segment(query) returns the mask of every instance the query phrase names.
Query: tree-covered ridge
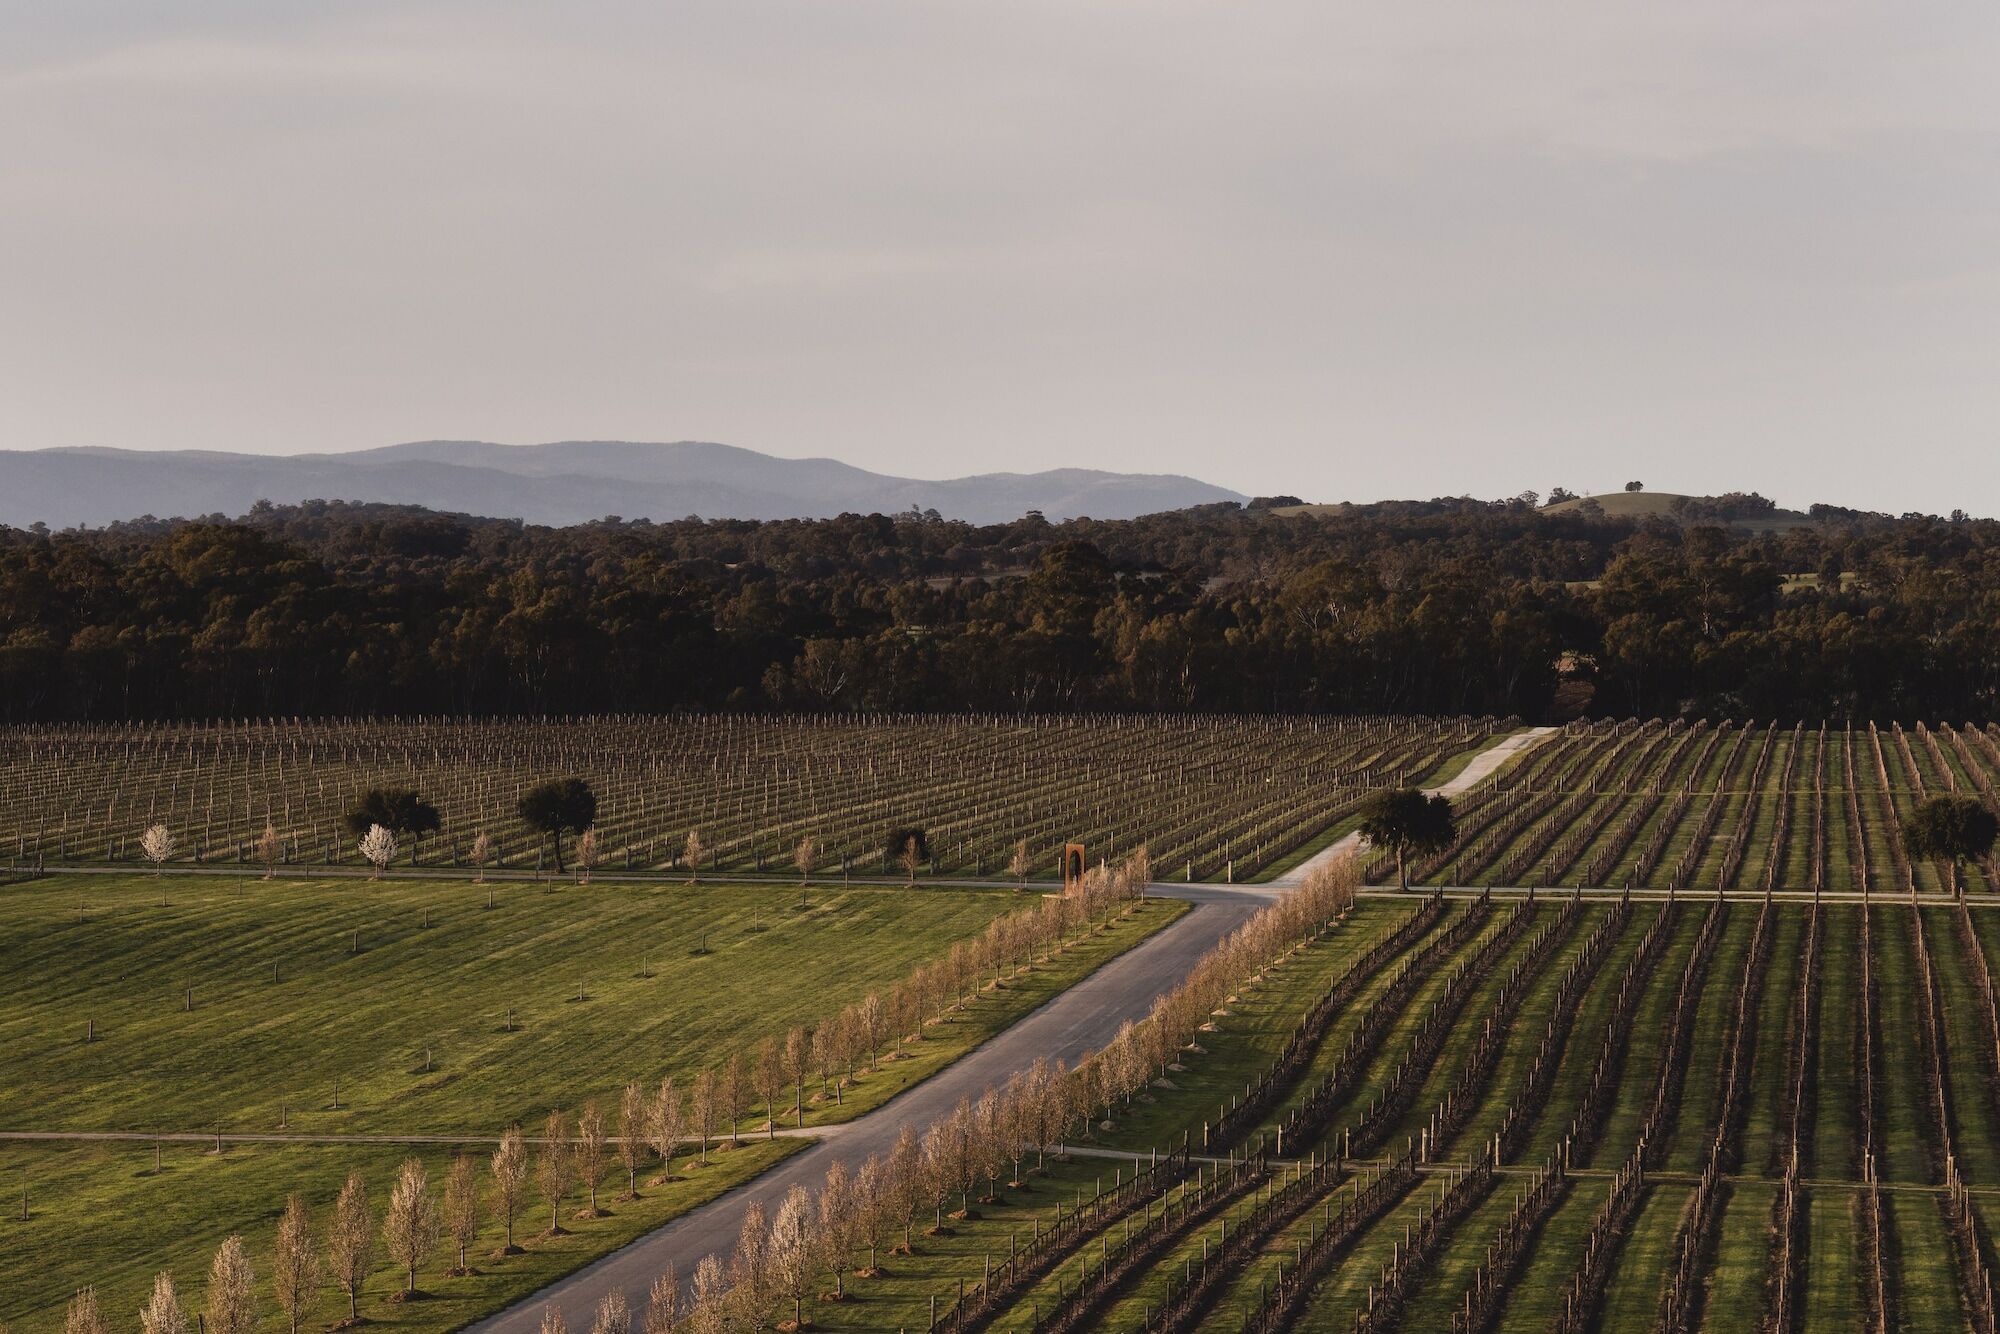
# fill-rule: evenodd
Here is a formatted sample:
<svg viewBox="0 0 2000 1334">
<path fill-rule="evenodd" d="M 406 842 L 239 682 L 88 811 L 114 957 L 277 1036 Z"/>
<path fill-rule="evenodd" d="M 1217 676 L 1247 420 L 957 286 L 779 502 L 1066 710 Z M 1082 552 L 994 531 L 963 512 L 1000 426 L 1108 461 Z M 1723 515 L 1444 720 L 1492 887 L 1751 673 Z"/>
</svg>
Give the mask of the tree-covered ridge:
<svg viewBox="0 0 2000 1334">
<path fill-rule="evenodd" d="M 7 720 L 331 713 L 552 713 L 730 707 L 895 710 L 1321 710 L 1378 713 L 1989 718 L 2000 678 L 2000 522 L 1814 510 L 1816 522 L 1759 536 L 1692 521 L 1546 512 L 1526 503 L 1444 499 L 1287 514 L 1222 505 L 1116 522 L 1024 520 L 982 527 L 916 514 L 770 522 L 599 523 L 556 529 L 380 505 L 261 506 L 240 520 L 146 521 L 87 531 L 0 530 L 0 716 Z"/>
</svg>

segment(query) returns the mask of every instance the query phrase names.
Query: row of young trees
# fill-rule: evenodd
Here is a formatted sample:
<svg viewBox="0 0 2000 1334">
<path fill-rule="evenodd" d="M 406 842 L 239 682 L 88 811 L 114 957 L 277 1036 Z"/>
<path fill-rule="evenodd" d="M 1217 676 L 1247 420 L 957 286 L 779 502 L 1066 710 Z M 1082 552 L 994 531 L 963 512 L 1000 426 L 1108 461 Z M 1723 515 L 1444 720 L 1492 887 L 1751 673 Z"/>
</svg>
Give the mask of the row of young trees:
<svg viewBox="0 0 2000 1334">
<path fill-rule="evenodd" d="M 817 1192 L 795 1188 L 773 1213 L 749 1209 L 733 1255 L 709 1257 L 686 1279 L 667 1273 L 654 1283 L 642 1318 L 646 1330 L 704 1334 L 729 1328 L 765 1329 L 772 1312 L 789 1304 L 793 1321 L 802 1321 L 821 1274 L 841 1294 L 847 1273 L 874 1276 L 879 1248 L 915 1249 L 919 1227 L 936 1236 L 996 1198 L 1004 1182 L 1020 1184 L 1071 1131 L 1114 1113 L 1165 1069 L 1230 992 L 1350 907 L 1357 877 L 1350 859 L 1311 872 L 1302 886 L 1262 911 L 1203 958 L 1186 981 L 1159 999 L 1146 1021 L 1125 1024 L 1101 1052 L 1085 1054 L 1072 1069 L 1046 1058 L 976 1099 L 968 1097 L 922 1133 L 907 1126 L 891 1151 L 852 1168 L 836 1162 Z M 800 1111 L 808 1035 L 797 1028 L 781 1042 L 768 1042 L 749 1063 L 734 1061 L 697 1077 L 685 1102 L 668 1079 L 650 1099 L 637 1084 L 624 1090 L 615 1147 L 633 1191 L 648 1154 L 669 1177 L 676 1139 L 692 1133 L 704 1157 L 716 1114 L 745 1077 L 768 1107 L 788 1089 Z M 1007 960 L 1010 940 L 1029 940 L 1038 924 L 1059 925 L 1066 902 L 1086 921 L 1142 891 L 1150 869 L 1142 850 L 1117 868 L 1086 874 L 1078 900 L 1049 899 L 1035 912 L 999 919 L 979 943 L 929 967 L 906 985 L 912 995 L 953 999 Z M 553 1117 L 537 1149 L 536 1184 L 555 1226 L 565 1194 L 600 1180 L 605 1144 L 600 1120 L 587 1106 L 575 1132 Z M 636 1316 L 621 1294 L 613 1294 L 597 1311 L 593 1334 L 629 1334 Z M 500 1166 L 509 1150 L 505 1140 L 493 1173 L 495 1198 L 508 1220 L 519 1195 L 504 1184 L 526 1174 Z M 834 1025 L 867 1027 L 878 1008 L 870 997 Z M 543 1329 L 565 1334 L 561 1314 L 551 1310 Z M 573 1180 L 557 1163 L 566 1155 L 580 1176 Z"/>
<path fill-rule="evenodd" d="M 869 1253 L 861 1274 L 874 1274 L 877 1247 L 900 1237 L 899 1250 L 913 1250 L 915 1223 L 928 1211 L 932 1235 L 997 1198 L 1003 1180 L 1016 1185 L 1025 1179 L 1026 1158 L 1033 1152 L 1037 1168 L 1067 1133 L 1124 1107 L 1167 1068 L 1220 1004 L 1247 979 L 1326 926 L 1351 906 L 1358 878 L 1350 858 L 1310 871 L 1301 886 L 1265 908 L 1203 957 L 1186 980 L 1158 999 L 1146 1020 L 1125 1023 L 1100 1052 L 1084 1054 L 1072 1069 L 1044 1058 L 1000 1088 L 965 1100 L 920 1135 L 907 1126 L 888 1156 L 872 1157 L 853 1172 L 836 1161 L 816 1197 L 797 1186 L 769 1219 L 753 1205 L 731 1258 L 705 1258 L 685 1293 L 670 1273 L 654 1285 L 647 1327 L 710 1334 L 728 1328 L 758 1329 L 773 1308 L 789 1303 L 793 1320 L 801 1321 L 817 1274 L 828 1273 L 836 1295 L 859 1250 Z M 624 1334 L 618 1297 L 600 1310 L 594 1334 Z M 1143 853 L 1107 878 L 1144 881 Z M 551 1313 L 543 1334 L 561 1334 L 560 1316 Z M 663 1300 L 672 1316 L 657 1314 Z"/>
</svg>

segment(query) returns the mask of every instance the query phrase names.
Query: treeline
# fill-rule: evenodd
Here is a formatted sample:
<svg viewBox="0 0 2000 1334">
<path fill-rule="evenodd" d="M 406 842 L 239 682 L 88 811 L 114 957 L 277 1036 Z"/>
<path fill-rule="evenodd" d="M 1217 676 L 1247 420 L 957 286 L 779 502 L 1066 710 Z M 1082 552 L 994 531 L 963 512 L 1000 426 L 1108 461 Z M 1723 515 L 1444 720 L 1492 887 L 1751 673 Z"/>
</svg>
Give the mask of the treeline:
<svg viewBox="0 0 2000 1334">
<path fill-rule="evenodd" d="M 1026 519 L 983 527 L 912 514 L 811 521 L 601 522 L 559 530 L 382 505 L 260 506 L 239 520 L 148 521 L 74 532 L 0 529 L 0 719 L 8 721 L 286 715 L 545 714 L 709 709 L 923 711 L 1203 710 L 1576 716 L 1740 716 L 1919 719 L 1992 717 L 2000 680 L 2000 522 L 1814 508 L 1816 521 L 1754 536 L 1726 524 L 1722 503 L 1641 519 L 1451 498 L 1294 514 L 1223 505 L 1120 521 Z"/>
</svg>

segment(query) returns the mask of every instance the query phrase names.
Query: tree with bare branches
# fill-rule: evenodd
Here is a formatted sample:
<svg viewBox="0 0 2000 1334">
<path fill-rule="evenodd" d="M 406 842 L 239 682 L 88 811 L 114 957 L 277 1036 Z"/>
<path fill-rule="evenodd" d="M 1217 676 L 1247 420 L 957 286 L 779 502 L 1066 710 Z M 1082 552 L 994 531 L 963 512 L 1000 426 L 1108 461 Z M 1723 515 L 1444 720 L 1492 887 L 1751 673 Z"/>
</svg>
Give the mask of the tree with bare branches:
<svg viewBox="0 0 2000 1334">
<path fill-rule="evenodd" d="M 320 1273 L 319 1257 L 310 1211 L 302 1195 L 294 1191 L 288 1198 L 285 1211 L 280 1220 L 273 1252 L 273 1284 L 280 1308 L 286 1315 L 290 1334 L 298 1334 L 300 1324 L 316 1302 Z"/>
<path fill-rule="evenodd" d="M 797 1126 L 803 1127 L 803 1086 L 812 1067 L 812 1037 L 804 1027 L 794 1025 L 787 1033 L 781 1055 L 781 1065 L 785 1078 L 793 1087 L 795 1094 L 795 1118 Z"/>
<path fill-rule="evenodd" d="M 818 844 L 810 833 L 801 837 L 794 850 L 793 861 L 800 874 L 802 890 L 808 885 L 817 860 L 818 852 Z"/>
<path fill-rule="evenodd" d="M 601 1179 L 608 1141 L 606 1121 L 599 1103 L 593 1099 L 586 1102 L 578 1118 L 577 1129 L 576 1160 L 588 1195 L 588 1206 L 577 1216 L 594 1218 L 603 1216 L 596 1199 L 598 1185 Z"/>
<path fill-rule="evenodd" d="M 472 840 L 468 853 L 468 858 L 476 868 L 475 883 L 485 883 L 485 867 L 492 860 L 494 851 L 493 842 L 489 834 L 481 830 Z"/>
<path fill-rule="evenodd" d="M 861 1276 L 872 1277 L 880 1274 L 876 1250 L 882 1237 L 893 1227 L 895 1198 L 888 1181 L 884 1162 L 879 1155 L 871 1155 L 855 1175 L 851 1189 L 852 1209 L 857 1221 L 857 1235 L 866 1244 L 869 1254 L 868 1263 Z"/>
<path fill-rule="evenodd" d="M 708 1147 L 713 1134 L 718 1102 L 717 1087 L 718 1081 L 713 1071 L 705 1070 L 698 1073 L 691 1088 L 689 1111 L 690 1123 L 699 1139 L 699 1163 L 705 1167 Z"/>
<path fill-rule="evenodd" d="M 900 1227 L 903 1239 L 899 1249 L 905 1254 L 914 1253 L 912 1234 L 913 1219 L 926 1197 L 922 1166 L 922 1151 L 914 1127 L 906 1123 L 901 1128 L 884 1167 L 885 1199 L 888 1213 Z"/>
<path fill-rule="evenodd" d="M 546 1120 L 537 1163 L 537 1183 L 544 1201 L 551 1209 L 550 1236 L 566 1235 L 566 1230 L 560 1227 L 560 1208 L 575 1180 L 577 1169 L 568 1119 L 561 1110 L 551 1110 Z"/>
<path fill-rule="evenodd" d="M 276 867 L 283 855 L 283 841 L 275 825 L 268 817 L 266 824 L 253 846 L 255 858 L 265 867 L 264 880 L 274 879 Z"/>
<path fill-rule="evenodd" d="M 482 1219 L 483 1209 L 477 1162 L 469 1154 L 459 1153 L 454 1156 L 446 1184 L 442 1206 L 444 1228 L 455 1246 L 457 1261 L 449 1276 L 467 1276 L 473 1272 L 468 1265 L 467 1252 L 476 1237 Z"/>
<path fill-rule="evenodd" d="M 1009 858 L 1008 871 L 1017 879 L 1017 890 L 1024 890 L 1026 877 L 1031 867 L 1029 844 L 1027 838 L 1020 838 L 1015 845 Z"/>
<path fill-rule="evenodd" d="M 595 1312 L 590 1334 L 631 1334 L 632 1321 L 631 1312 L 622 1290 L 615 1288 L 600 1299 Z"/>
<path fill-rule="evenodd" d="M 699 829 L 690 829 L 685 840 L 682 855 L 689 871 L 688 885 L 694 885 L 698 883 L 701 860 L 705 850 Z"/>
<path fill-rule="evenodd" d="M 643 1088 L 637 1081 L 626 1083 L 621 1093 L 619 1120 L 618 1150 L 621 1163 L 628 1173 L 628 1189 L 623 1199 L 638 1199 L 637 1172 L 646 1145 L 648 1112 Z"/>
<path fill-rule="evenodd" d="M 683 1314 L 681 1289 L 676 1269 L 670 1263 L 666 1270 L 655 1277 L 650 1286 L 643 1324 L 643 1334 L 673 1334 Z"/>
<path fill-rule="evenodd" d="M 596 831 L 593 827 L 584 830 L 578 838 L 574 848 L 573 862 L 578 884 L 585 885 L 589 883 L 591 871 L 599 858 L 599 841 Z"/>
<path fill-rule="evenodd" d="M 509 1127 L 503 1134 L 490 1166 L 505 1223 L 506 1241 L 502 1254 L 509 1255 L 519 1253 L 514 1234 L 514 1222 L 520 1205 L 527 1172 L 527 1151 L 521 1129 L 518 1124 Z"/>
<path fill-rule="evenodd" d="M 860 1218 L 853 1178 L 843 1161 L 836 1160 L 827 1171 L 818 1196 L 818 1232 L 822 1261 L 834 1283 L 834 1301 L 844 1300 L 844 1274 L 850 1263 L 853 1244 L 859 1230 Z"/>
<path fill-rule="evenodd" d="M 769 1263 L 769 1232 L 767 1216 L 761 1203 L 753 1200 L 747 1207 L 741 1224 L 736 1248 L 731 1258 L 729 1300 L 734 1328 L 760 1330 L 768 1327 L 770 1307 L 773 1299 L 772 1274 Z"/>
<path fill-rule="evenodd" d="M 670 1076 L 662 1080 L 649 1110 L 647 1132 L 653 1148 L 661 1163 L 661 1182 L 671 1181 L 673 1162 L 681 1139 L 687 1130 L 688 1118 L 683 1097 Z"/>
<path fill-rule="evenodd" d="M 156 1274 L 151 1295 L 139 1314 L 143 1334 L 189 1334 L 192 1324 L 180 1301 L 176 1287 L 170 1272 L 162 1271 Z"/>
<path fill-rule="evenodd" d="M 256 1324 L 253 1271 L 240 1236 L 232 1234 L 219 1247 L 211 1266 L 206 1299 L 206 1329 L 214 1334 L 251 1334 Z"/>
<path fill-rule="evenodd" d="M 351 1170 L 336 1201 L 328 1236 L 328 1269 L 333 1280 L 349 1296 L 349 1323 L 358 1323 L 358 1295 L 372 1264 L 375 1227 L 360 1173 Z"/>
<path fill-rule="evenodd" d="M 886 1007 L 879 993 L 871 992 L 860 1002 L 857 1012 L 860 1033 L 866 1052 L 868 1066 L 874 1065 L 880 1054 L 887 1017 Z"/>
<path fill-rule="evenodd" d="M 67 1307 L 65 1315 L 64 1334 L 108 1334 L 93 1288 L 86 1286 L 78 1291 Z"/>
<path fill-rule="evenodd" d="M 720 1115 L 728 1129 L 731 1148 L 740 1147 L 738 1123 L 742 1114 L 746 1085 L 744 1065 L 740 1054 L 732 1054 L 725 1063 L 716 1084 Z"/>
<path fill-rule="evenodd" d="M 827 1021 L 812 1033 L 808 1060 L 809 1072 L 820 1081 L 822 1099 L 831 1091 L 838 1100 L 839 1069 L 842 1057 L 839 1036 L 847 1025 Z M 799 1121 L 802 1126 L 802 1112 Z"/>
<path fill-rule="evenodd" d="M 775 1138 L 775 1098 L 786 1085 L 782 1056 L 776 1043 L 769 1038 L 759 1044 L 752 1062 L 750 1075 L 753 1089 L 757 1097 L 765 1102 L 767 1114 L 767 1138 Z"/>
<path fill-rule="evenodd" d="M 404 1269 L 406 1282 L 402 1295 L 406 1300 L 417 1296 L 416 1273 L 435 1251 L 440 1231 L 436 1203 L 429 1189 L 426 1171 L 418 1158 L 405 1159 L 391 1194 L 383 1225 L 383 1234 L 390 1256 Z"/>
<path fill-rule="evenodd" d="M 766 1267 L 776 1296 L 791 1302 L 793 1314 L 791 1326 L 794 1331 L 807 1328 L 802 1305 L 812 1291 L 813 1281 L 819 1267 L 819 1249 L 817 1243 L 817 1215 L 810 1195 L 803 1185 L 794 1184 L 781 1202 L 773 1218 L 771 1235 L 766 1251 Z"/>
<path fill-rule="evenodd" d="M 721 1257 L 710 1253 L 698 1263 L 694 1272 L 685 1325 L 687 1334 L 723 1334 L 728 1316 L 729 1282 Z"/>
</svg>

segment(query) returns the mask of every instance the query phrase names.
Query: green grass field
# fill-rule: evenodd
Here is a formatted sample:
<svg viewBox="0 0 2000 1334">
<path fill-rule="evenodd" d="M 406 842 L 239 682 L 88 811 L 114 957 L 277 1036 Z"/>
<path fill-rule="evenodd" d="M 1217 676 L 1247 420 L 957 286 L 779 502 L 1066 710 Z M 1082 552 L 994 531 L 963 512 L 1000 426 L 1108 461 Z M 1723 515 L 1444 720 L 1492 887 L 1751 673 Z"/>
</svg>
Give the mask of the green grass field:
<svg viewBox="0 0 2000 1334">
<path fill-rule="evenodd" d="M 491 886 L 452 881 L 263 881 L 140 877 L 46 879 L 0 895 L 0 968 L 12 983 L 0 1030 L 13 1077 L 0 1086 L 0 1130 L 275 1130 L 282 1119 L 294 1133 L 497 1133 L 509 1123 L 598 1096 L 611 1104 L 625 1081 L 687 1075 L 755 1042 L 883 988 L 1027 899 L 1010 891 L 809 890 L 804 911 L 797 888 L 675 885 Z M 894 1063 L 862 1093 L 864 1105 L 934 1070 L 934 1060 Z"/>
<path fill-rule="evenodd" d="M 165 1143 L 157 1174 L 151 1141 L 0 1142 L 0 1191 L 11 1199 L 0 1229 L 0 1316 L 18 1334 L 60 1327 L 62 1306 L 80 1284 L 93 1284 L 114 1327 L 136 1308 L 155 1270 L 169 1266 L 198 1294 L 212 1250 L 230 1232 L 242 1232 L 261 1273 L 287 1191 L 302 1190 L 323 1217 L 349 1168 L 365 1173 L 378 1215 L 399 1161 L 416 1152 L 440 1188 L 452 1147 L 368 1143 L 360 1136 L 495 1136 L 508 1124 L 599 1097 L 614 1116 L 618 1089 L 629 1079 L 687 1078 L 760 1040 L 892 984 L 1033 897 L 1006 890 L 812 888 L 802 909 L 798 886 L 562 885 L 476 885 L 463 881 L 305 881 L 133 876 L 53 878 L 11 886 L 0 897 L 0 972 L 10 983 L 0 1022 L 9 1078 L 0 1087 L 0 1131 L 274 1132 L 331 1141 L 275 1145 Z M 420 1303 L 387 1303 L 394 1276 L 380 1265 L 367 1295 L 369 1320 L 413 1331 L 454 1329 L 752 1176 L 802 1144 L 751 1138 L 762 1108 L 743 1116 L 744 1145 L 626 1202 L 615 1156 L 600 1195 L 610 1218 L 564 1222 L 573 1235 L 548 1239 L 545 1213 L 524 1213 L 519 1230 L 528 1254 L 495 1259 L 500 1224 L 489 1219 L 476 1276 L 445 1279 L 441 1252 Z M 965 1005 L 807 1117 L 809 1125 L 857 1115 L 939 1069 L 1185 911 L 1185 904 L 1155 898 Z M 329 1322 L 345 1312 L 330 1293 L 319 1313 Z M 31 1200 L 28 1220 L 17 1218 L 20 1187 Z"/>
</svg>

